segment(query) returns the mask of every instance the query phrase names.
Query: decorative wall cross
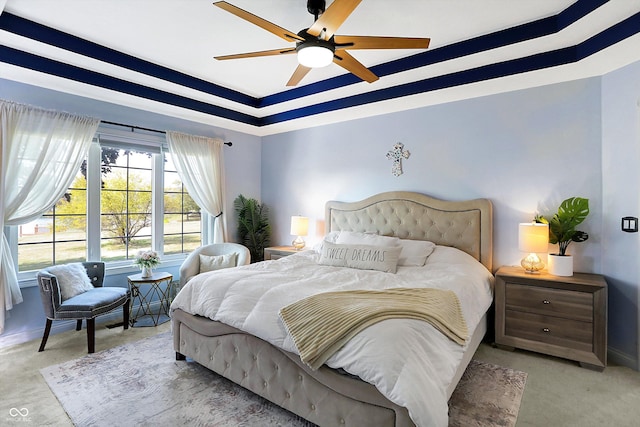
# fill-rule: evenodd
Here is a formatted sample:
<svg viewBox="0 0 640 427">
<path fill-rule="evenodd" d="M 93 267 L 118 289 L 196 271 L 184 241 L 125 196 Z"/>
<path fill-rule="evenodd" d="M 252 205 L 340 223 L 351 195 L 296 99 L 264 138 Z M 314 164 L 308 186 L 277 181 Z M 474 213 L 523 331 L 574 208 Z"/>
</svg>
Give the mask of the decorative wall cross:
<svg viewBox="0 0 640 427">
<path fill-rule="evenodd" d="M 404 144 L 399 142 L 399 143 L 394 144 L 393 149 L 389 151 L 386 155 L 387 159 L 393 160 L 392 167 L 392 174 L 397 177 L 403 173 L 402 168 L 402 159 L 408 159 L 411 153 L 407 150 L 404 150 Z"/>
</svg>

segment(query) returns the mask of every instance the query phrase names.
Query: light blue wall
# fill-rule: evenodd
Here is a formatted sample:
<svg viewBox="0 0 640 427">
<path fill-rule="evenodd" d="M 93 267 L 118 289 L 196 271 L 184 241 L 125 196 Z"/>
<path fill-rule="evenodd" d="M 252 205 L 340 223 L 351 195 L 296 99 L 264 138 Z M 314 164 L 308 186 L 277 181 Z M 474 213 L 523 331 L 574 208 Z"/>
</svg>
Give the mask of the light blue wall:
<svg viewBox="0 0 640 427">
<path fill-rule="evenodd" d="M 173 130 L 196 135 L 219 137 L 226 141 L 233 141 L 233 147 L 225 147 L 224 153 L 225 159 L 226 200 L 227 222 L 230 241 L 236 238 L 236 224 L 233 213 L 233 200 L 241 193 L 249 197 L 260 198 L 261 163 L 260 152 L 260 138 L 250 135 L 200 123 L 193 122 L 109 103 L 1 79 L 0 80 L 0 98 L 41 107 L 97 117 L 103 120 L 162 130 Z M 22 289 L 24 302 L 15 306 L 9 313 L 5 326 L 5 331 L 0 337 L 1 346 L 42 336 L 45 319 L 37 287 L 27 287 Z M 115 274 L 109 272 L 105 281 L 105 286 L 127 286 L 127 275 L 136 273 L 133 271 L 125 273 Z M 54 322 L 52 333 L 73 328 L 73 322 L 58 325 L 63 322 Z M 178 278 L 178 266 L 164 267 L 161 268 Z"/>
<path fill-rule="evenodd" d="M 635 363 L 624 363 L 640 369 L 638 353 L 639 321 L 638 317 L 640 270 L 640 233 L 625 233 L 620 231 L 620 218 L 626 216 L 639 216 L 640 198 L 640 171 L 638 167 L 640 156 L 640 61 L 603 76 L 602 91 L 603 130 L 602 135 L 603 159 L 602 165 L 603 175 L 603 210 L 605 214 L 603 220 L 603 258 L 604 272 L 609 282 L 609 338 L 610 346 Z"/>
<path fill-rule="evenodd" d="M 637 368 L 639 254 L 638 235 L 620 232 L 620 217 L 638 215 L 640 173 L 637 168 L 640 148 L 640 111 L 638 107 L 640 92 L 640 63 L 603 77 L 593 78 L 535 88 L 270 136 L 262 139 L 262 201 L 272 209 L 275 244 L 288 244 L 292 238 L 289 234 L 289 216 L 295 214 L 308 215 L 316 226 L 307 240 L 318 240 L 323 233 L 324 201 L 329 200 L 354 201 L 382 191 L 399 190 L 419 191 L 436 197 L 457 200 L 480 197 L 490 198 L 494 205 L 494 267 L 518 264 L 522 255 L 517 249 L 517 223 L 532 220 L 534 212 L 553 213 L 563 199 L 573 196 L 589 197 L 591 213 L 581 228 L 590 234 L 588 242 L 570 245 L 569 250 L 575 257 L 575 270 L 604 274 L 609 282 L 609 345 L 615 361 Z M 384 156 L 395 142 L 403 142 L 412 156 L 404 162 L 404 174 L 396 178 L 390 174 L 390 162 Z"/>
<path fill-rule="evenodd" d="M 382 191 L 400 190 L 419 191 L 439 198 L 458 200 L 487 197 L 494 203 L 495 239 L 494 266 L 518 264 L 523 255 L 517 251 L 517 223 L 532 220 L 535 212 L 552 213 L 563 199 L 573 196 L 590 198 L 591 213 L 583 227 L 592 237 L 587 243 L 571 245 L 569 251 L 576 256 L 576 271 L 600 272 L 602 206 L 600 124 L 600 79 L 594 78 L 429 107 L 281 134 L 263 138 L 262 167 L 262 199 L 272 210 L 274 225 L 273 244 L 289 243 L 289 216 L 297 213 L 309 216 L 319 227 L 309 241 L 321 235 L 325 200 L 354 201 Z M 398 177 L 391 175 L 391 163 L 385 156 L 395 142 L 402 142 L 412 155 L 403 162 L 404 174 Z"/>
</svg>

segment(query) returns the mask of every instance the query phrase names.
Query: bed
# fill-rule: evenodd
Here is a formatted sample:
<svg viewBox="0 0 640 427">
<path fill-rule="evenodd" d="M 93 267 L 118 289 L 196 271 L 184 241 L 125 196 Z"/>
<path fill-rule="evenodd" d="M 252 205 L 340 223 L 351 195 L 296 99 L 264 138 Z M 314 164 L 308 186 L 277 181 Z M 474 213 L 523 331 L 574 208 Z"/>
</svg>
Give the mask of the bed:
<svg viewBox="0 0 640 427">
<path fill-rule="evenodd" d="M 286 288 L 279 295 L 273 285 L 273 279 L 292 276 L 318 261 L 318 255 L 311 250 L 280 259 L 199 275 L 182 288 L 171 307 L 173 341 L 177 360 L 183 360 L 187 357 L 274 403 L 318 425 L 385 426 L 447 425 L 446 404 L 487 330 L 487 312 L 491 303 L 492 272 L 492 206 L 490 200 L 446 201 L 411 192 L 386 192 L 355 202 L 326 202 L 325 226 L 327 233 L 347 231 L 367 233 L 436 243 L 436 250 L 429 257 L 425 268 L 434 268 L 444 255 L 454 254 L 456 260 L 461 259 L 460 270 L 478 272 L 479 293 L 460 299 L 467 317 L 475 317 L 468 325 L 469 337 L 464 345 L 438 344 L 454 348 L 454 356 L 443 356 L 445 376 L 417 385 L 413 393 L 418 394 L 426 387 L 431 397 L 415 402 L 406 402 L 397 396 L 396 390 L 377 378 L 387 375 L 371 372 L 371 366 L 358 373 L 357 363 L 377 363 L 375 355 L 356 358 L 358 348 L 370 346 L 361 342 L 351 345 L 359 337 L 383 325 L 392 325 L 395 319 L 381 322 L 361 332 L 318 369 L 312 369 L 302 361 L 288 336 L 257 331 L 249 319 L 270 309 L 253 301 L 252 312 L 240 319 L 229 313 L 229 307 L 242 307 L 242 298 L 258 300 L 254 294 L 244 297 L 240 289 L 245 286 L 247 290 L 263 287 L 283 300 L 293 300 L 301 285 Z M 370 276 L 390 274 L 356 270 L 357 279 L 347 281 L 374 283 Z M 413 280 L 414 269 L 398 267 L 397 280 Z M 472 304 L 471 299 L 483 300 L 472 316 L 466 311 Z M 260 318 L 261 327 L 272 322 L 275 329 L 281 320 Z M 458 276 L 447 263 L 444 276 Z M 204 298 L 195 292 L 200 287 L 211 291 Z M 313 281 L 314 273 L 300 273 L 306 276 L 303 281 Z M 415 357 L 402 354 L 409 367 Z M 210 303 L 217 306 L 216 311 L 207 311 Z M 433 353 L 437 370 L 438 354 Z M 235 283 L 225 288 L 226 281 Z"/>
</svg>

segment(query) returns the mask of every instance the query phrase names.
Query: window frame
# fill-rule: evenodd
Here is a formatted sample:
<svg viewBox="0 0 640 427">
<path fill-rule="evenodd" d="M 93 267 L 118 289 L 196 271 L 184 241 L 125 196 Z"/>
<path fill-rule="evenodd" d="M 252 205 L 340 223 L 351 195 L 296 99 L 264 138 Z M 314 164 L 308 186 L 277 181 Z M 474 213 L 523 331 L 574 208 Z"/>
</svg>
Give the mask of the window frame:
<svg viewBox="0 0 640 427">
<path fill-rule="evenodd" d="M 153 191 L 152 214 L 152 248 L 161 255 L 162 267 L 166 268 L 179 267 L 189 253 L 170 254 L 165 256 L 163 252 L 164 224 L 163 218 L 164 206 L 164 154 L 169 151 L 164 134 L 135 129 L 125 131 L 107 124 L 101 123 L 91 144 L 87 156 L 87 230 L 87 241 L 86 260 L 93 260 L 100 259 L 101 247 L 101 214 L 100 210 L 101 190 L 101 168 L 95 164 L 101 165 L 101 146 L 148 152 L 152 154 L 152 187 Z M 6 226 L 4 230 L 10 248 L 21 289 L 37 285 L 34 270 L 26 271 L 18 271 L 18 226 Z M 133 264 L 131 259 L 106 262 L 105 266 L 107 271 L 112 274 L 123 274 L 136 272 L 140 269 Z M 206 238 L 209 234 L 209 222 L 207 213 L 201 210 L 201 240 L 204 244 Z"/>
</svg>

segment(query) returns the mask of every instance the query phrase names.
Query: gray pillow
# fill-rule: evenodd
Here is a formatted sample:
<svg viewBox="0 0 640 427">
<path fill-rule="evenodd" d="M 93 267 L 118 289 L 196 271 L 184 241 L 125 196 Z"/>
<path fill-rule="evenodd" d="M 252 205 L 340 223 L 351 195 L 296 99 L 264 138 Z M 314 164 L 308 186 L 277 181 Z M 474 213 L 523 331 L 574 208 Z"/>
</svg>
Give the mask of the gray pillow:
<svg viewBox="0 0 640 427">
<path fill-rule="evenodd" d="M 347 267 L 365 270 L 375 270 L 385 272 L 396 273 L 399 256 L 402 249 L 400 246 L 380 246 L 366 245 L 344 244 L 338 244 L 325 241 L 323 244 L 319 260 L 319 264 L 332 266 Z"/>
</svg>

